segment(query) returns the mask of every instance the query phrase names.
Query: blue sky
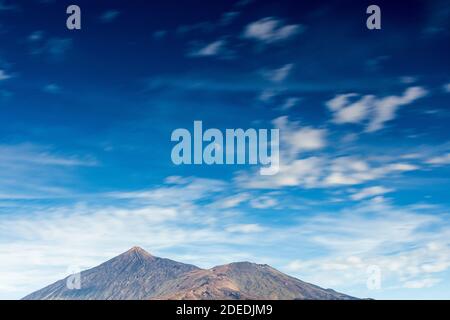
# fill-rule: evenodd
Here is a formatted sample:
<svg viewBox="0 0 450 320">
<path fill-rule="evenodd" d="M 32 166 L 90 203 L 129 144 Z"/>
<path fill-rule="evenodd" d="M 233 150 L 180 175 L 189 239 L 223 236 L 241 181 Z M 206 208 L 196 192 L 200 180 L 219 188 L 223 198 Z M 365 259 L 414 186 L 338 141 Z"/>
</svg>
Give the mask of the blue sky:
<svg viewBox="0 0 450 320">
<path fill-rule="evenodd" d="M 369 31 L 365 26 L 367 1 L 339 1 L 309 2 L 289 1 L 147 1 L 132 5 L 122 1 L 32 1 L 0 1 L 0 298 L 19 298 L 76 270 L 89 268 L 137 244 L 156 255 L 206 267 L 241 260 L 267 263 L 300 279 L 360 297 L 428 299 L 450 298 L 450 241 L 449 198 L 450 144 L 449 5 L 444 1 L 378 1 L 382 14 L 382 30 Z M 260 176 L 256 166 L 175 166 L 171 160 L 171 132 L 178 128 L 192 129 L 194 120 L 202 120 L 205 128 L 280 128 L 280 171 L 276 176 Z M 70 31 L 65 26 L 67 5 L 79 4 L 82 14 L 82 30 Z M 377 266 L 381 272 L 381 288 L 373 291 L 366 286 L 370 266 Z"/>
</svg>

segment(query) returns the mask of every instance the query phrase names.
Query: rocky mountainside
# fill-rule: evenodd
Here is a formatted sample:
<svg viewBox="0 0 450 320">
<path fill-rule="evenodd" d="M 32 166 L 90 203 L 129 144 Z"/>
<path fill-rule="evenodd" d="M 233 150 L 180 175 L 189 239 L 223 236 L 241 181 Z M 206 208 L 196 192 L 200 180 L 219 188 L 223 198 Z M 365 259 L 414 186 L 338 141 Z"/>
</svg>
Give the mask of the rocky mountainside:
<svg viewBox="0 0 450 320">
<path fill-rule="evenodd" d="M 71 289 L 67 288 L 67 278 L 58 281 L 25 297 L 24 299 L 113 299 L 117 300 L 132 299 L 146 299 L 155 295 L 165 283 L 183 274 L 195 270 L 199 270 L 196 266 L 181 263 L 166 259 L 155 257 L 138 247 L 134 247 L 126 252 L 94 268 L 81 272 L 81 289 Z"/>
<path fill-rule="evenodd" d="M 69 289 L 67 285 L 67 278 L 54 283 L 23 298 L 25 299 L 36 300 L 59 299 L 109 299 L 118 300 L 141 299 L 186 299 L 190 300 L 207 299 L 318 299 L 323 300 L 356 299 L 329 289 L 324 289 L 289 276 L 267 265 L 256 264 L 248 262 L 240 262 L 214 267 L 210 269 L 201 269 L 195 266 L 153 256 L 141 248 L 135 247 L 126 252 L 98 266 L 81 273 L 81 289 Z"/>
</svg>

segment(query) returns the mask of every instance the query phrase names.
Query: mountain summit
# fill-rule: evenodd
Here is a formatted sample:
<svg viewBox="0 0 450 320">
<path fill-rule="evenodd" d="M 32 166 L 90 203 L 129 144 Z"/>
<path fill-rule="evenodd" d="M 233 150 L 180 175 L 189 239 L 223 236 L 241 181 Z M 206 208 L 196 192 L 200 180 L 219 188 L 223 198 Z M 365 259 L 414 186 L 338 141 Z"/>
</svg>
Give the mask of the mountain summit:
<svg viewBox="0 0 450 320">
<path fill-rule="evenodd" d="M 81 288 L 77 289 L 69 289 L 67 285 L 67 278 L 56 282 L 23 298 L 27 300 L 46 300 L 57 299 L 102 300 L 111 299 L 116 300 L 167 299 L 185 299 L 189 300 L 210 299 L 316 299 L 324 300 L 356 299 L 329 289 L 324 289 L 289 276 L 269 266 L 247 262 L 240 262 L 214 267 L 210 269 L 201 269 L 195 266 L 153 256 L 140 247 L 134 247 L 122 254 L 94 268 L 81 272 L 80 278 Z"/>
</svg>

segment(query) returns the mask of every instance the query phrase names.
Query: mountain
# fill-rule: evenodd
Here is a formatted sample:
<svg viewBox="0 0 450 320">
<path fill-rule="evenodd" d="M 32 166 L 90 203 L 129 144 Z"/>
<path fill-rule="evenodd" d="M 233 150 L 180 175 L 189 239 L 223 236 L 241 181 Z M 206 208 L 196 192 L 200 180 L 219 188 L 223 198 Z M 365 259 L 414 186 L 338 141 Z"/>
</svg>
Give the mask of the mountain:
<svg viewBox="0 0 450 320">
<path fill-rule="evenodd" d="M 134 247 L 126 252 L 94 268 L 81 272 L 81 289 L 68 289 L 67 284 L 67 278 L 56 282 L 23 298 L 27 300 L 52 300 L 56 299 L 103 300 L 180 299 L 185 300 L 216 299 L 260 299 L 283 300 L 304 299 L 327 300 L 347 300 L 356 298 L 331 290 L 319 287 L 289 276 L 267 265 L 256 264 L 248 262 L 240 262 L 214 267 L 210 269 L 201 269 L 193 265 L 185 264 L 167 259 L 155 257 L 138 247 Z"/>
<path fill-rule="evenodd" d="M 89 299 L 112 299 L 116 300 L 137 299 L 146 299 L 155 295 L 165 283 L 185 273 L 200 269 L 192 265 L 180 263 L 172 260 L 155 257 L 138 247 L 134 247 L 126 252 L 94 268 L 81 272 L 81 289 L 67 289 L 67 278 L 58 281 L 25 297 L 24 299 L 38 300 L 47 299 L 78 299 L 82 300 Z"/>
<path fill-rule="evenodd" d="M 217 299 L 286 300 L 302 299 L 327 300 L 354 299 L 354 298 L 334 291 L 329 289 L 324 289 L 289 276 L 269 266 L 247 262 L 239 262 L 215 267 L 209 270 L 199 269 L 183 275 L 176 279 L 169 281 L 166 286 L 166 291 L 159 298 L 164 299 L 200 300 L 201 299 Z"/>
</svg>

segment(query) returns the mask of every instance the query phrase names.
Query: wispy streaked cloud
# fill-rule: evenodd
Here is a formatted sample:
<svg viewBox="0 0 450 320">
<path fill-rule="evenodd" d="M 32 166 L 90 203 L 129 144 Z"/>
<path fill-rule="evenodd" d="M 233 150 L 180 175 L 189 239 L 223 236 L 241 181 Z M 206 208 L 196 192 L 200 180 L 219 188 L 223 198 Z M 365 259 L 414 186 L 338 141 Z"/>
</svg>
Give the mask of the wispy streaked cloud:
<svg viewBox="0 0 450 320">
<path fill-rule="evenodd" d="M 188 56 L 195 57 L 205 57 L 218 56 L 227 53 L 228 51 L 225 46 L 226 46 L 226 41 L 224 40 L 217 40 L 206 45 L 197 47 L 191 50 L 188 54 Z"/>
<path fill-rule="evenodd" d="M 287 78 L 291 71 L 294 65 L 292 64 L 288 64 L 276 69 L 264 71 L 263 72 L 264 77 L 273 82 L 278 83 L 283 81 Z"/>
<path fill-rule="evenodd" d="M 98 163 L 95 158 L 89 157 L 80 157 L 77 155 L 65 155 L 56 153 L 50 148 L 32 144 L 21 144 L 17 145 L 0 145 L 0 190 L 1 198 L 5 200 L 55 198 L 71 196 L 75 194 L 68 186 L 72 180 L 70 171 L 77 168 L 97 166 Z"/>
<path fill-rule="evenodd" d="M 30 53 L 33 55 L 46 55 L 49 60 L 61 62 L 64 58 L 67 52 L 72 48 L 73 42 L 71 38 L 52 37 L 46 38 L 42 32 L 38 31 L 39 32 L 33 32 L 28 38 L 28 42 L 30 49 Z"/>
<path fill-rule="evenodd" d="M 236 11 L 229 11 L 224 13 L 223 12 L 221 19 L 220 18 L 220 23 L 222 26 L 226 26 L 232 23 L 240 14 L 240 12 Z"/>
<path fill-rule="evenodd" d="M 102 13 L 102 15 L 100 17 L 100 21 L 104 23 L 108 23 L 112 22 L 118 18 L 120 14 L 120 12 L 116 10 L 109 10 Z"/>
<path fill-rule="evenodd" d="M 59 156 L 53 153 L 46 148 L 31 144 L 22 144 L 18 145 L 0 145 L 0 163 L 4 165 L 7 164 L 18 164 L 24 162 L 37 165 L 75 166 L 94 166 L 98 163 L 93 159 L 84 159 L 74 156 L 65 157 L 63 156 Z"/>
<path fill-rule="evenodd" d="M 303 26 L 298 24 L 285 24 L 280 20 L 276 19 L 272 17 L 267 17 L 251 23 L 246 26 L 243 33 L 243 37 L 249 39 L 258 41 L 267 44 L 271 43 L 278 42 L 289 39 L 303 31 Z"/>
<path fill-rule="evenodd" d="M 356 200 L 360 200 L 371 197 L 383 195 L 392 191 L 394 190 L 380 186 L 373 186 L 375 187 L 370 187 L 364 188 L 357 192 L 351 195 L 351 199 Z"/>
<path fill-rule="evenodd" d="M 388 176 L 396 176 L 421 169 L 421 165 L 404 161 L 399 161 L 394 158 L 372 159 L 357 155 L 348 156 L 336 155 L 328 150 L 327 129 L 315 128 L 307 126 L 302 127 L 300 123 L 290 121 L 285 116 L 274 119 L 273 126 L 280 129 L 280 170 L 278 174 L 273 176 L 260 176 L 247 172 L 242 172 L 235 177 L 236 181 L 241 187 L 252 189 L 276 189 L 289 187 L 306 188 L 332 188 L 359 185 L 382 179 Z"/>
<path fill-rule="evenodd" d="M 443 165 L 450 164 L 450 153 L 447 153 L 447 154 L 430 158 L 431 159 L 426 160 L 426 163 L 433 165 Z"/>
<path fill-rule="evenodd" d="M 236 225 L 227 226 L 226 231 L 233 233 L 251 233 L 260 232 L 264 231 L 264 228 L 263 228 L 257 224 L 240 224 Z"/>
<path fill-rule="evenodd" d="M 18 9 L 19 7 L 17 5 L 10 2 L 4 1 L 0 1 L 0 12 L 3 11 L 13 11 Z"/>
<path fill-rule="evenodd" d="M 426 279 L 433 275 L 437 275 L 450 267 L 450 244 L 447 238 L 448 234 L 446 215 L 438 216 L 432 214 L 433 209 L 421 207 L 398 208 L 387 204 L 378 204 L 369 202 L 345 211 L 338 215 L 318 215 L 302 225 L 303 233 L 309 236 L 309 241 L 328 248 L 330 254 L 316 259 L 306 260 L 294 260 L 287 264 L 285 270 L 301 275 L 314 283 L 326 283 L 336 286 L 350 287 L 359 283 L 360 287 L 365 287 L 368 267 L 375 266 L 381 270 L 382 289 L 388 290 L 393 286 L 401 286 L 407 288 L 417 288 L 423 285 L 434 285 L 439 281 L 430 282 Z"/>
<path fill-rule="evenodd" d="M 0 70 L 0 81 L 9 79 L 12 77 L 8 74 L 7 74 L 5 70 Z"/>
<path fill-rule="evenodd" d="M 167 36 L 167 30 L 159 30 L 154 32 L 153 33 L 153 38 L 156 39 L 161 39 Z"/>
<path fill-rule="evenodd" d="M 448 83 L 444 85 L 443 88 L 445 92 L 450 93 L 450 83 Z"/>
<path fill-rule="evenodd" d="M 51 84 L 48 84 L 43 87 L 43 91 L 49 93 L 53 94 L 60 93 L 61 89 L 62 88 L 58 85 L 53 83 L 49 83 Z"/>
<path fill-rule="evenodd" d="M 338 124 L 353 123 L 360 123 L 367 120 L 366 132 L 373 132 L 382 129 L 385 123 L 395 119 L 397 109 L 401 106 L 410 104 L 427 95 L 427 91 L 421 87 L 409 87 L 401 96 L 390 96 L 379 98 L 373 95 L 366 95 L 360 98 L 354 93 L 338 95 L 327 102 L 327 106 L 333 113 L 333 121 Z M 350 102 L 349 100 L 358 97 L 356 101 Z"/>
</svg>

